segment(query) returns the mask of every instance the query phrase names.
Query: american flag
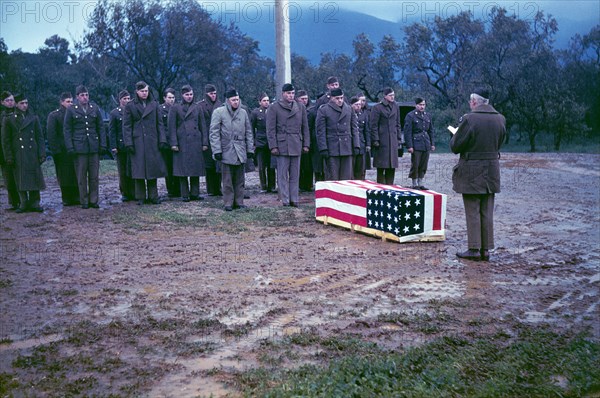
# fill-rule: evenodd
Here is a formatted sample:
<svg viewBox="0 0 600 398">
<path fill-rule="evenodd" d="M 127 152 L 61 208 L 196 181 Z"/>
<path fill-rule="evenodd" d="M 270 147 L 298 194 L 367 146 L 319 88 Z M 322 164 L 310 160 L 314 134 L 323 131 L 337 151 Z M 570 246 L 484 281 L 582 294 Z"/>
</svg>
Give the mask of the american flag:
<svg viewBox="0 0 600 398">
<path fill-rule="evenodd" d="M 376 234 L 370 231 L 378 231 L 392 237 L 401 242 L 420 240 L 443 240 L 445 236 L 446 195 L 429 190 L 425 191 L 409 189 L 400 186 L 379 184 L 369 181 L 332 181 L 318 182 L 316 186 L 316 218 L 321 221 L 355 229 L 368 233 Z"/>
</svg>

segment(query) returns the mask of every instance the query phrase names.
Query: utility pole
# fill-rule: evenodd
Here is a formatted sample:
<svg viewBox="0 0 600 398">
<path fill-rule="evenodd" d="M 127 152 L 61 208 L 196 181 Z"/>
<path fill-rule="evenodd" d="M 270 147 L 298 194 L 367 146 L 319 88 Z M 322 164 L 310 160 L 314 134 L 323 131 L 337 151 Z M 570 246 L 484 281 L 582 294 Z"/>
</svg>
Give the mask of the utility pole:
<svg viewBox="0 0 600 398">
<path fill-rule="evenodd" d="M 275 0 L 275 23 L 276 45 L 276 91 L 275 95 L 279 97 L 282 87 L 286 83 L 291 83 L 291 67 L 290 44 L 289 13 L 289 0 Z"/>
</svg>

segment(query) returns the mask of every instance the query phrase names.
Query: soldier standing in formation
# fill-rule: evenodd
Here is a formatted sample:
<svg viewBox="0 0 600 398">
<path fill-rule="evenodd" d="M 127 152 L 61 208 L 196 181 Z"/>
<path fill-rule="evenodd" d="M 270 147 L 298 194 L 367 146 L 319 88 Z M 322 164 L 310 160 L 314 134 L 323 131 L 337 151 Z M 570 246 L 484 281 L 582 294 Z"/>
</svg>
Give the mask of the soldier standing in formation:
<svg viewBox="0 0 600 398">
<path fill-rule="evenodd" d="M 169 149 L 165 132 L 162 126 L 162 119 L 159 112 L 159 104 L 151 98 L 148 84 L 142 81 L 136 83 L 136 98 L 125 106 L 123 117 L 123 138 L 126 149 L 129 155 L 131 176 L 134 181 L 136 199 L 140 205 L 144 203 L 156 204 L 160 203 L 157 186 L 157 179 L 167 176 L 166 166 L 161 151 Z"/>
<path fill-rule="evenodd" d="M 253 149 L 254 145 L 250 119 L 245 109 L 242 107 L 238 92 L 234 88 L 226 91 L 226 104 L 214 110 L 211 118 L 210 129 L 210 141 L 214 159 L 222 163 L 222 175 L 224 208 L 227 212 L 237 208 L 245 208 L 244 202 L 245 166 L 246 162 L 254 157 Z"/>
<path fill-rule="evenodd" d="M 275 169 L 271 163 L 271 154 L 268 143 L 266 127 L 266 114 L 270 103 L 268 95 L 262 93 L 259 97 L 259 107 L 255 109 L 251 112 L 250 119 L 253 134 L 256 158 L 260 184 L 262 193 L 269 193 L 275 191 Z"/>
<path fill-rule="evenodd" d="M 106 137 L 102 124 L 101 115 L 98 106 L 90 101 L 88 91 L 85 86 L 81 85 L 76 88 L 77 103 L 68 108 L 65 115 L 64 131 L 66 151 L 75 157 L 76 173 L 78 184 L 81 207 L 85 209 L 90 208 L 99 208 L 99 159 L 100 153 L 106 151 L 107 146 Z"/>
<path fill-rule="evenodd" d="M 205 199 L 200 195 L 199 176 L 206 176 L 205 161 L 209 148 L 207 125 L 204 119 L 204 114 L 200 105 L 194 102 L 194 91 L 190 85 L 184 85 L 181 90 L 182 102 L 172 106 L 168 116 L 169 134 L 169 144 L 173 153 L 173 174 L 180 180 L 180 191 L 184 202 Z"/>
<path fill-rule="evenodd" d="M 68 153 L 65 145 L 64 128 L 64 122 L 66 111 L 72 104 L 73 100 L 71 93 L 65 92 L 60 95 L 60 108 L 48 114 L 46 131 L 48 144 L 54 162 L 57 179 L 60 187 L 63 205 L 68 206 L 79 205 L 79 193 L 77 180 L 75 170 L 75 161 L 72 155 Z"/>
<path fill-rule="evenodd" d="M 168 197 L 173 198 L 181 197 L 180 184 L 178 178 L 173 176 L 173 153 L 170 148 L 167 150 L 163 150 L 162 153 L 167 169 L 167 174 L 165 181 Z M 175 90 L 172 88 L 166 88 L 163 93 L 163 102 L 159 108 L 162 122 L 162 126 L 168 139 L 168 115 L 171 108 L 175 101 Z"/>
<path fill-rule="evenodd" d="M 415 99 L 416 109 L 408 113 L 405 119 L 404 132 L 404 137 L 408 151 L 411 155 L 411 166 L 409 176 L 412 180 L 412 189 L 418 189 L 425 190 L 427 189 L 423 184 L 423 180 L 426 173 L 428 164 L 430 151 L 435 151 L 435 147 L 433 130 L 433 126 L 430 115 L 425 111 L 426 103 L 424 99 L 418 97 Z"/>
<path fill-rule="evenodd" d="M 371 145 L 373 153 L 373 166 L 377 168 L 377 182 L 390 185 L 394 183 L 395 170 L 398 166 L 398 159 L 400 147 L 402 143 L 401 123 L 399 106 L 395 101 L 395 95 L 394 90 L 388 87 L 383 89 L 384 99 L 372 108 L 370 116 L 370 122 Z"/>
<path fill-rule="evenodd" d="M 368 129 L 368 113 L 364 111 L 359 97 L 355 96 L 350 99 L 351 106 L 357 118 L 359 140 L 360 146 L 358 153 L 354 155 L 353 174 L 354 180 L 364 180 L 366 172 L 366 160 L 370 153 L 370 135 Z"/>
<path fill-rule="evenodd" d="M 306 108 L 294 100 L 295 90 L 293 84 L 287 83 L 282 86 L 282 99 L 270 105 L 267 114 L 267 136 L 272 155 L 277 156 L 277 183 L 279 191 L 279 196 L 284 206 L 298 207 L 299 193 L 299 179 L 300 157 L 303 152 L 308 154 L 310 143 L 310 138 L 307 117 Z"/>
<path fill-rule="evenodd" d="M 353 154 L 360 152 L 360 147 L 356 114 L 349 105 L 344 102 L 344 95 L 342 89 L 336 88 L 331 91 L 330 102 L 320 107 L 317 113 L 316 126 L 317 145 L 320 153 L 325 162 L 325 179 L 330 181 L 335 180 L 351 180 L 353 177 Z"/>
<path fill-rule="evenodd" d="M 38 212 L 44 212 L 40 204 L 40 190 L 45 189 L 45 183 L 40 165 L 46 160 L 44 139 L 39 118 L 29 110 L 27 97 L 23 95 L 15 96 L 16 108 L 15 112 L 4 117 L 2 124 L 2 148 L 5 162 L 10 166 L 12 166 L 20 202 L 19 208 L 15 209 L 18 214 L 29 211 Z"/>
<path fill-rule="evenodd" d="M 209 141 L 207 150 L 204 157 L 206 172 L 206 179 L 207 191 L 209 196 L 222 196 L 221 185 L 221 177 L 220 162 L 214 160 Z M 205 124 L 205 127 L 203 131 L 206 131 L 208 135 L 212 114 L 214 110 L 223 104 L 218 100 L 216 87 L 212 84 L 207 84 L 205 87 L 205 95 L 199 104 L 202 111 Z"/>
<path fill-rule="evenodd" d="M 313 191 L 313 172 L 312 157 L 309 149 L 309 153 L 302 153 L 300 163 L 299 188 L 300 192 L 309 192 Z M 310 100 L 308 94 L 305 90 L 300 90 L 295 94 L 296 101 L 300 102 L 306 107 L 307 111 L 307 119 L 308 117 L 308 110 L 310 106 Z M 310 132 L 310 126 L 309 129 Z"/>
<path fill-rule="evenodd" d="M 2 142 L 3 131 L 2 126 L 3 119 L 7 116 L 15 112 L 15 102 L 13 94 L 7 91 L 5 91 L 0 94 L 1 107 L 0 114 L 0 164 L 2 171 L 4 181 L 4 185 L 7 191 L 10 210 L 17 210 L 20 206 L 20 201 L 17 189 L 13 170 L 14 166 L 6 163 L 4 156 L 1 142 Z"/>
<path fill-rule="evenodd" d="M 126 90 L 121 90 L 118 95 L 120 105 L 111 111 L 109 117 L 109 145 L 111 152 L 117 163 L 117 167 L 119 176 L 119 187 L 122 197 L 123 202 L 134 200 L 135 196 L 135 190 L 134 183 L 131 177 L 131 172 L 128 163 L 128 156 L 123 138 L 123 114 L 125 107 L 130 101 L 130 93 Z"/>
</svg>

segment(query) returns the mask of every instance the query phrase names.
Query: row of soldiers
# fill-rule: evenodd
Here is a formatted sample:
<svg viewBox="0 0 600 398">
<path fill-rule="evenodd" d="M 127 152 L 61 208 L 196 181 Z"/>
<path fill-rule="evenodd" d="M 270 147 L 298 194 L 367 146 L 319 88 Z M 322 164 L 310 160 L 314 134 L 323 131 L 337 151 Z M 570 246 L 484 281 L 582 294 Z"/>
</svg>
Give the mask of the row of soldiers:
<svg viewBox="0 0 600 398">
<path fill-rule="evenodd" d="M 280 100 L 272 103 L 264 92 L 258 97 L 258 107 L 251 112 L 242 104 L 236 91 L 228 90 L 224 104 L 218 100 L 215 85 L 206 84 L 203 100 L 196 101 L 193 88 L 187 84 L 181 88 L 181 102 L 175 103 L 175 89 L 164 90 L 162 105 L 152 100 L 147 83 L 137 82 L 134 99 L 126 89 L 118 93 L 119 105 L 110 112 L 109 133 L 104 135 L 99 107 L 90 101 L 87 87 L 76 87 L 76 104 L 68 92 L 60 96 L 60 108 L 50 113 L 47 120 L 47 142 L 53 157 L 64 206 L 80 205 L 84 208 L 98 208 L 99 160 L 102 153 L 110 152 L 117 162 L 122 201 L 136 200 L 140 203 L 160 203 L 156 179 L 164 177 L 169 197 L 182 197 L 184 201 L 201 200 L 199 177 L 205 176 L 208 195 L 224 195 L 225 210 L 244 207 L 239 189 L 246 182 L 230 174 L 240 165 L 248 172 L 255 155 L 262 192 L 277 192 L 275 180 L 279 187 L 279 198 L 284 206 L 298 206 L 298 190 L 313 190 L 313 181 L 326 180 L 364 179 L 372 154 L 378 182 L 392 185 L 404 138 L 413 161 L 410 174 L 414 188 L 424 189 L 421 182 L 427 167 L 428 152 L 434 149 L 431 120 L 426 112 L 424 99 L 416 99 L 417 109 L 407 116 L 404 135 L 400 126 L 400 112 L 391 88 L 383 89 L 384 99 L 370 110 L 363 94 L 347 99 L 334 76 L 327 80 L 327 92 L 312 105 L 305 90 L 296 91 L 292 84 L 283 85 Z M 3 92 L 2 97 L 2 166 L 11 205 L 17 212 L 40 211 L 39 191 L 45 187 L 40 165 L 45 160 L 44 141 L 38 117 L 29 112 L 26 98 Z M 243 125 L 237 130 L 214 125 L 213 111 L 221 107 L 229 110 L 228 124 L 236 120 L 239 106 L 250 126 Z M 222 136 L 225 143 L 240 144 L 239 155 L 223 162 Z M 227 181 L 221 181 L 223 168 Z M 11 102 L 17 105 L 11 112 Z M 219 153 L 212 150 L 219 145 Z"/>
</svg>

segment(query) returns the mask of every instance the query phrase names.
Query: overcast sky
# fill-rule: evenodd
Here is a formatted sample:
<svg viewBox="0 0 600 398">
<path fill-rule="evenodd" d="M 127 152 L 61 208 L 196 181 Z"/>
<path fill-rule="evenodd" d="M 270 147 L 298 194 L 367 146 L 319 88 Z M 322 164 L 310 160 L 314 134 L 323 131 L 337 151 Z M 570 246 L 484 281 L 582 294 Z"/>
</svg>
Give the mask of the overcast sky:
<svg viewBox="0 0 600 398">
<path fill-rule="evenodd" d="M 337 1 L 289 0 L 291 15 L 301 6 L 310 8 L 310 17 L 322 19 L 335 18 L 338 10 L 343 9 L 361 12 L 386 20 L 403 22 L 418 19 L 425 21 L 430 20 L 435 16 L 447 17 L 462 11 L 471 11 L 476 18 L 484 19 L 494 5 L 499 5 L 523 19 L 531 20 L 537 11 L 542 10 L 553 15 L 557 20 L 560 28 L 563 21 L 583 21 L 581 34 L 587 33 L 592 25 L 600 23 L 600 0 L 578 0 L 574 1 L 554 0 L 526 1 L 522 0 L 504 1 L 478 1 L 474 0 L 440 1 L 373 0 L 367 1 Z M 0 35 L 4 40 L 10 52 L 19 48 L 26 52 L 36 52 L 43 44 L 45 39 L 55 34 L 73 41 L 81 39 L 86 23 L 94 8 L 97 0 L 46 0 L 42 1 L 0 0 Z M 272 18 L 265 9 L 273 10 L 274 0 L 241 1 L 201 1 L 211 14 L 230 18 L 236 13 L 240 18 L 255 19 L 260 23 L 265 22 L 265 29 L 269 29 Z"/>
</svg>

